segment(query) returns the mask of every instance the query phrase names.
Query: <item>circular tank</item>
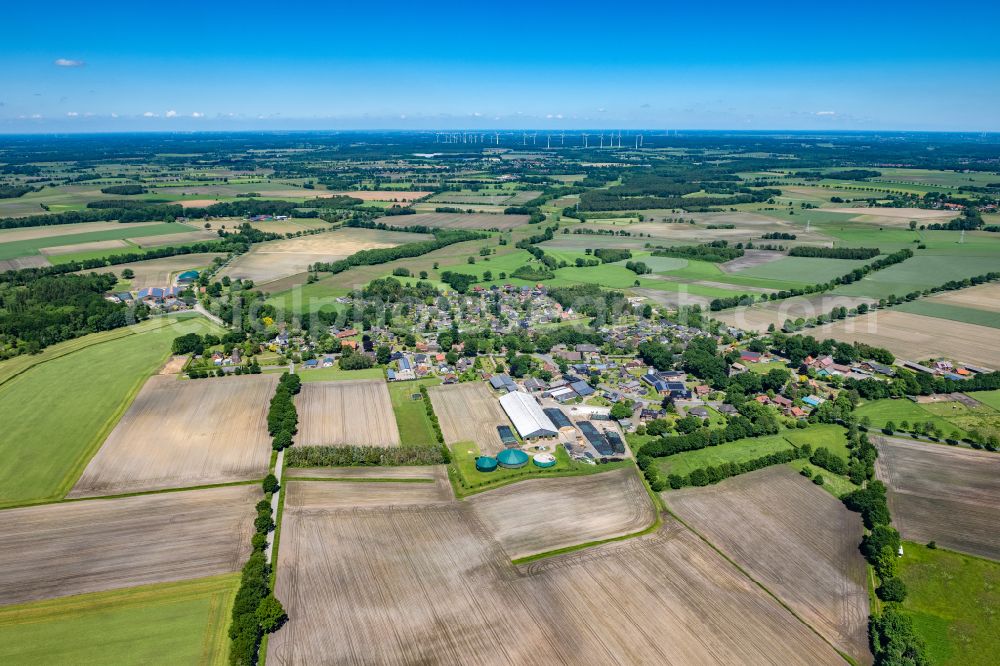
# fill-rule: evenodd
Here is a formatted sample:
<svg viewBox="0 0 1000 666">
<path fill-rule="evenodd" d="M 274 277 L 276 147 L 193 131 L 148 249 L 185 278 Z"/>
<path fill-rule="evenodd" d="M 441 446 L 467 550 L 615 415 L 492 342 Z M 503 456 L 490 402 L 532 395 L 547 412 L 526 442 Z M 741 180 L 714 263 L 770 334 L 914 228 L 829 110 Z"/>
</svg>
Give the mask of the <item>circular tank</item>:
<svg viewBox="0 0 1000 666">
<path fill-rule="evenodd" d="M 548 453 L 540 453 L 533 456 L 533 462 L 535 466 L 542 468 L 548 468 L 553 466 L 556 464 L 556 460 L 554 456 Z"/>
<path fill-rule="evenodd" d="M 508 468 L 519 468 L 525 466 L 529 459 L 528 454 L 518 449 L 508 449 L 501 452 L 497 455 L 497 461 L 501 467 Z"/>
<path fill-rule="evenodd" d="M 495 458 L 487 456 L 481 456 L 476 459 L 476 469 L 481 472 L 491 472 L 496 470 L 498 463 Z"/>
</svg>

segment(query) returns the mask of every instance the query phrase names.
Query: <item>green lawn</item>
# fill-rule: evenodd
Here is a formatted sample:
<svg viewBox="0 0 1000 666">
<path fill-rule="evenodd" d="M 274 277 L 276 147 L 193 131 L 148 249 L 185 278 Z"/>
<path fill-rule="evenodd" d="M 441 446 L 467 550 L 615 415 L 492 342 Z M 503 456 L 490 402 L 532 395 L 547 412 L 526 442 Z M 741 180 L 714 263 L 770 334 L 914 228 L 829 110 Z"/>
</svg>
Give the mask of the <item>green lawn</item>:
<svg viewBox="0 0 1000 666">
<path fill-rule="evenodd" d="M 303 369 L 302 364 L 296 364 L 296 373 L 299 374 L 302 382 L 327 381 L 357 380 L 384 379 L 384 372 L 382 368 L 371 368 L 359 370 L 342 370 L 335 366 L 327 368 Z"/>
<path fill-rule="evenodd" d="M 800 459 L 787 463 L 795 470 L 800 471 L 805 468 L 809 468 L 814 475 L 818 474 L 822 476 L 824 481 L 822 488 L 836 497 L 839 498 L 848 493 L 858 489 L 860 487 L 853 484 L 847 477 L 835 474 L 810 463 L 807 459 Z"/>
<path fill-rule="evenodd" d="M 20 357 L 10 360 L 20 372 L 0 386 L 0 411 L 3 415 L 4 436 L 0 441 L 0 456 L 6 463 L 0 467 L 0 507 L 59 499 L 71 488 L 89 460 L 117 422 L 145 381 L 166 360 L 174 337 L 191 332 L 220 334 L 221 329 L 200 316 L 178 319 L 156 320 L 139 325 L 132 335 L 110 338 L 104 333 L 94 334 L 98 344 L 82 346 L 91 336 L 74 341 L 76 350 L 62 355 L 43 353 L 35 364 L 26 367 Z M 5 375 L 4 364 L 0 364 L 0 377 Z"/>
<path fill-rule="evenodd" d="M 996 410 L 1000 411 L 1000 390 L 994 390 L 992 391 L 984 391 L 971 394 L 974 399 Z"/>
<path fill-rule="evenodd" d="M 0 663 L 13 664 L 82 665 L 95 664 L 223 664 L 227 662 L 229 640 L 227 630 L 232 604 L 239 581 L 238 573 L 178 583 L 160 584 L 95 593 L 0 608 Z"/>
<path fill-rule="evenodd" d="M 388 383 L 388 388 L 402 446 L 428 444 L 436 442 L 436 436 L 429 418 L 422 397 L 413 400 L 412 396 L 419 395 L 420 386 L 433 386 L 439 384 L 440 380 L 436 378 L 428 378 L 420 380 Z"/>
<path fill-rule="evenodd" d="M 741 462 L 761 457 L 791 448 L 791 445 L 783 434 L 762 437 L 742 439 L 715 446 L 692 451 L 688 451 L 657 459 L 656 463 L 664 477 L 673 474 L 685 476 L 695 469 L 718 465 L 727 462 Z"/>
<path fill-rule="evenodd" d="M 925 641 L 930 662 L 938 666 L 970 666 L 995 664 L 1000 648 L 1000 563 L 908 542 L 904 546 L 904 556 L 900 561 L 900 574 L 907 586 L 908 596 L 903 605 L 904 610 L 912 617 L 916 631 Z"/>
<path fill-rule="evenodd" d="M 960 438 L 965 437 L 966 433 L 958 425 L 927 410 L 924 405 L 918 404 L 906 399 L 885 399 L 862 403 L 855 412 L 858 418 L 868 417 L 871 421 L 873 427 L 881 428 L 889 421 L 893 421 L 898 430 L 903 421 L 907 421 L 911 427 L 915 422 L 925 423 L 932 422 L 949 438 L 956 431 Z"/>
<path fill-rule="evenodd" d="M 529 478 L 546 478 L 585 475 L 603 472 L 635 464 L 628 460 L 604 464 L 590 465 L 572 460 L 561 446 L 557 446 L 554 455 L 557 461 L 555 466 L 548 468 L 538 468 L 530 460 L 526 466 L 518 469 L 497 468 L 494 472 L 479 472 L 475 467 L 475 460 L 480 454 L 477 446 L 470 442 L 461 442 L 452 445 L 452 462 L 448 467 L 449 476 L 457 497 L 461 498 Z"/>
</svg>

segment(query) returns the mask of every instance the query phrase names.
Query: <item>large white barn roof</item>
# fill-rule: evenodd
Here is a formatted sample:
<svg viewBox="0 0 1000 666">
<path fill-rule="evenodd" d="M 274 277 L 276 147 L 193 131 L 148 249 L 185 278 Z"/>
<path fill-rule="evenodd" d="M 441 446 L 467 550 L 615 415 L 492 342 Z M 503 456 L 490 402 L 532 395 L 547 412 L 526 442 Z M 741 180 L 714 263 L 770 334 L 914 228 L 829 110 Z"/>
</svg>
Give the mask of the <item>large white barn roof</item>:
<svg viewBox="0 0 1000 666">
<path fill-rule="evenodd" d="M 550 419 L 542 410 L 534 398 L 527 394 L 516 390 L 503 396 L 498 400 L 522 438 L 556 436 L 559 432 Z"/>
</svg>

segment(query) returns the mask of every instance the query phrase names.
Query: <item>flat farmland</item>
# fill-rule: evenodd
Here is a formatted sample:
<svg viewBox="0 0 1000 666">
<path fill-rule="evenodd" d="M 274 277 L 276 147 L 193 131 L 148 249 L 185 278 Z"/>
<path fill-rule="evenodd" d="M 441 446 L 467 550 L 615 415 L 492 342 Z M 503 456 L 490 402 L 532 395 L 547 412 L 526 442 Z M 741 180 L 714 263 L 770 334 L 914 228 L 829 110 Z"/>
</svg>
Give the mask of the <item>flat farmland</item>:
<svg viewBox="0 0 1000 666">
<path fill-rule="evenodd" d="M 401 215 L 378 218 L 376 222 L 398 227 L 416 226 L 420 225 L 435 228 L 449 228 L 481 230 L 492 229 L 508 230 L 526 224 L 529 218 L 527 215 L 499 215 L 483 213 L 417 213 L 413 215 Z"/>
<path fill-rule="evenodd" d="M 672 521 L 655 534 L 548 559 L 517 568 L 461 502 L 445 506 L 324 510 L 302 506 L 285 508 L 276 589 L 291 620 L 268 640 L 267 662 L 272 664 L 363 663 L 551 664 L 604 662 L 613 663 L 645 663 L 842 664 L 842 658 L 826 643 L 693 534 Z"/>
<path fill-rule="evenodd" d="M 4 425 L 4 437 L 0 438 L 0 454 L 6 463 L 0 467 L 0 506 L 4 506 L 62 498 L 71 488 L 148 378 L 167 360 L 174 337 L 190 333 L 219 335 L 224 331 L 201 316 L 155 318 L 134 326 L 93 334 L 51 346 L 38 355 L 21 355 L 0 364 L 0 412 Z"/>
<path fill-rule="evenodd" d="M 897 306 L 900 311 L 996 328 L 1000 328 L 1000 283 L 989 283 L 965 289 L 945 292 Z"/>
<path fill-rule="evenodd" d="M 266 421 L 266 412 L 279 377 L 272 375 L 249 375 L 183 381 L 167 374 L 150 378 L 69 494 L 70 497 L 87 497 L 171 488 L 180 488 L 261 478 L 268 472 L 271 450 Z"/>
<path fill-rule="evenodd" d="M 130 269 L 135 273 L 135 277 L 129 280 L 131 290 L 137 290 L 148 287 L 164 287 L 172 284 L 174 276 L 181 272 L 191 269 L 198 269 L 210 266 L 214 258 L 227 256 L 220 253 L 195 253 L 128 263 L 108 267 L 81 271 L 79 273 L 99 272 L 110 273 L 120 276 L 123 270 Z"/>
<path fill-rule="evenodd" d="M 876 300 L 866 297 L 846 296 L 830 294 L 796 297 L 739 308 L 730 309 L 713 316 L 731 326 L 761 332 L 766 331 L 771 324 L 780 329 L 786 320 L 805 319 L 828 313 L 835 307 L 855 308 L 862 303 L 872 304 Z"/>
<path fill-rule="evenodd" d="M 4 260 L 0 260 L 0 272 L 12 270 L 19 270 L 27 268 L 36 268 L 51 265 L 46 257 L 37 255 Z"/>
<path fill-rule="evenodd" d="M 890 511 L 895 525 L 904 539 L 925 543 L 933 540 L 951 549 L 993 559 L 1000 559 L 1000 532 L 997 528 L 997 516 L 1000 511 L 1000 456 L 994 453 L 888 438 L 876 438 L 879 455 L 876 464 L 876 475 L 887 485 Z"/>
<path fill-rule="evenodd" d="M 328 480 L 301 480 L 289 479 L 286 490 L 285 509 L 307 508 L 312 511 L 343 510 L 380 507 L 405 507 L 449 504 L 455 501 L 447 476 L 442 467 L 430 482 L 373 480 L 367 481 L 360 477 L 348 481 Z"/>
<path fill-rule="evenodd" d="M 849 221 L 865 222 L 878 225 L 908 227 L 911 220 L 915 220 L 920 224 L 927 224 L 936 222 L 943 223 L 956 218 L 959 214 L 953 211 L 912 208 L 893 208 L 846 207 L 842 208 L 823 208 L 824 212 L 842 214 L 848 217 Z"/>
<path fill-rule="evenodd" d="M 504 448 L 497 432 L 497 426 L 504 425 L 512 426 L 498 400 L 482 382 L 472 382 L 445 386 L 435 386 L 428 389 L 435 413 L 438 417 L 446 444 L 453 445 L 463 442 L 474 442 L 478 447 L 480 452 L 485 455 L 494 455 Z"/>
<path fill-rule="evenodd" d="M 984 310 L 992 312 L 1000 312 L 1000 283 L 994 282 L 959 290 L 945 292 L 923 299 L 927 302 L 931 302 Z"/>
<path fill-rule="evenodd" d="M 207 229 L 202 229 L 188 232 L 175 234 L 168 236 L 154 236 L 147 238 L 133 238 L 127 239 L 129 242 L 142 248 L 157 247 L 171 245 L 180 245 L 202 241 L 215 241 L 219 240 L 218 234 L 214 231 Z"/>
<path fill-rule="evenodd" d="M 921 360 L 943 356 L 961 362 L 974 364 L 991 368 L 1000 368 L 1000 347 L 996 345 L 997 334 L 995 328 L 892 310 L 872 312 L 864 315 L 811 329 L 810 335 L 818 339 L 831 338 L 847 342 L 860 342 L 889 349 L 897 356 L 906 360 Z"/>
<path fill-rule="evenodd" d="M 812 284 L 823 283 L 850 272 L 865 265 L 868 261 L 786 256 L 776 261 L 761 264 L 738 271 L 734 271 L 735 275 L 762 279 Z"/>
<path fill-rule="evenodd" d="M 284 474 L 286 479 L 303 478 L 358 479 L 391 479 L 404 482 L 416 480 L 427 482 L 432 482 L 439 478 L 441 474 L 446 474 L 444 467 L 432 465 L 426 466 L 415 465 L 395 467 L 336 467 L 314 468 L 299 468 L 285 467 Z"/>
<path fill-rule="evenodd" d="M 366 201 L 386 201 L 409 202 L 431 195 L 430 191 L 377 190 L 371 191 L 349 190 L 351 191 L 327 192 L 320 192 L 314 195 L 318 197 L 348 196 Z"/>
<path fill-rule="evenodd" d="M 228 627 L 231 608 L 239 582 L 239 574 L 227 574 L 198 580 L 148 585 L 15 605 L 0 608 L 0 662 L 7 664 L 164 664 L 226 664 L 229 647 Z"/>
<path fill-rule="evenodd" d="M 95 241 L 75 244 L 45 247 L 40 249 L 40 253 L 45 256 L 52 256 L 82 252 L 87 252 L 99 250 L 108 250 L 129 247 L 129 244 L 122 240 L 105 240 L 103 241 Z"/>
<path fill-rule="evenodd" d="M 859 516 L 847 510 L 842 503 L 787 466 L 778 465 L 728 479 L 710 488 L 686 488 L 663 495 L 670 506 L 686 523 L 720 549 L 752 577 L 776 595 L 837 648 L 863 663 L 871 663 L 867 640 L 869 605 L 866 584 L 866 564 L 858 549 L 864 528 Z"/>
<path fill-rule="evenodd" d="M 4 548 L 0 550 L 0 605 L 19 603 L 141 585 L 205 577 L 237 571 L 250 552 L 250 538 L 253 531 L 253 504 L 263 496 L 258 485 L 235 486 L 103 500 L 90 500 L 5 510 L 3 514 L 6 535 Z"/>
<path fill-rule="evenodd" d="M 511 560 L 515 560 L 539 553 L 639 532 L 654 524 L 656 511 L 634 468 L 627 467 L 612 471 L 586 476 L 529 480 L 478 494 L 467 500 L 477 517 L 495 537 Z"/>
<path fill-rule="evenodd" d="M 80 234 L 114 231 L 141 229 L 152 226 L 157 227 L 163 223 L 155 222 L 133 223 L 124 224 L 116 222 L 87 222 L 80 223 L 8 229 L 0 229 L 0 245 L 19 241 L 34 240 L 62 236 L 74 236 Z"/>
<path fill-rule="evenodd" d="M 303 383 L 301 392 L 294 398 L 299 415 L 299 430 L 295 442 L 305 445 L 347 445 L 400 446 L 400 437 L 386 384 L 383 380 L 350 380 L 344 381 Z"/>
<path fill-rule="evenodd" d="M 872 273 L 854 283 L 838 287 L 835 293 L 880 298 L 892 295 L 903 296 L 908 293 L 934 287 L 953 280 L 961 280 L 995 271 L 1000 263 L 1000 244 L 987 249 L 969 250 L 961 253 L 921 254 L 889 267 Z M 961 248 L 956 242 L 954 247 Z"/>
<path fill-rule="evenodd" d="M 385 248 L 428 239 L 429 235 L 357 228 L 345 228 L 326 233 L 256 244 L 251 251 L 240 256 L 221 273 L 233 279 L 250 279 L 259 284 L 268 282 L 306 271 L 310 265 L 320 262 L 329 262 L 344 258 L 364 249 Z"/>
</svg>

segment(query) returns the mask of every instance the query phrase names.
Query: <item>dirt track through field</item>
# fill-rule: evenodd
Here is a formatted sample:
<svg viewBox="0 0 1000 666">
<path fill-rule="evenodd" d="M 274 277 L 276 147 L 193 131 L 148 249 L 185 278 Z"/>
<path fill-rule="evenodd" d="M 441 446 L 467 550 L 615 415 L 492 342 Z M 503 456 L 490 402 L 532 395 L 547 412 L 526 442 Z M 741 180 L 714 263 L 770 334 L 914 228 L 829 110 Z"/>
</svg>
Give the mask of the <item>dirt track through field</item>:
<svg viewBox="0 0 1000 666">
<path fill-rule="evenodd" d="M 315 663 L 428 664 L 571 664 L 575 663 L 720 664 L 843 664 L 839 655 L 815 634 L 688 530 L 671 521 L 656 534 L 515 567 L 464 503 L 453 502 L 448 505 L 333 509 L 285 506 L 276 590 L 291 620 L 269 639 L 267 661 L 274 665 Z"/>
<path fill-rule="evenodd" d="M 1000 512 L 1000 454 L 943 445 L 880 437 L 876 442 L 879 452 L 876 467 L 877 476 L 887 485 L 890 510 L 895 525 L 904 539 L 925 543 L 933 540 L 943 546 L 982 557 L 1000 560 L 1000 530 L 997 525 Z"/>
<path fill-rule="evenodd" d="M 112 499 L 62 503 L 2 511 L 5 544 L 0 550 L 0 605 L 155 583 L 191 579 L 237 571 L 249 555 L 254 503 L 262 497 L 259 485 L 255 484 Z"/>
<path fill-rule="evenodd" d="M 638 532 L 652 525 L 656 517 L 653 505 L 634 469 L 626 468 L 593 475 L 555 479 L 530 480 L 475 495 L 468 501 L 479 519 L 495 537 L 512 560 L 547 551 Z"/>
<path fill-rule="evenodd" d="M 497 432 L 498 425 L 512 425 L 500 405 L 498 400 L 485 385 L 479 382 L 432 387 L 428 389 L 436 415 L 439 420 L 446 443 L 450 445 L 462 442 L 473 442 L 478 445 L 480 452 L 485 455 L 494 455 L 504 448 Z"/>
<path fill-rule="evenodd" d="M 842 503 L 787 466 L 781 465 L 734 477 L 712 487 L 684 489 L 663 494 L 665 501 L 679 516 L 778 597 L 835 646 L 862 663 L 872 663 L 867 640 L 868 603 L 865 562 L 858 550 L 863 530 L 859 516 L 847 510 Z"/>
<path fill-rule="evenodd" d="M 261 478 L 266 474 L 270 462 L 271 444 L 267 431 L 266 412 L 278 379 L 275 375 L 249 375 L 182 381 L 168 374 L 150 378 L 75 485 L 68 497 L 85 497 L 169 488 L 189 487 Z"/>
<path fill-rule="evenodd" d="M 352 380 L 327 382 L 306 382 L 295 399 L 296 406 L 299 416 L 299 431 L 295 442 L 304 445 L 353 445 L 400 446 L 400 437 L 387 387 L 383 380 Z"/>
</svg>

